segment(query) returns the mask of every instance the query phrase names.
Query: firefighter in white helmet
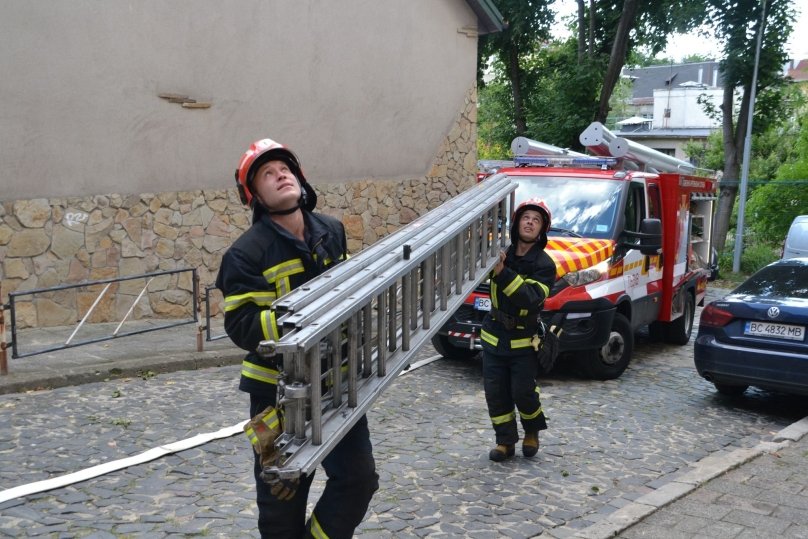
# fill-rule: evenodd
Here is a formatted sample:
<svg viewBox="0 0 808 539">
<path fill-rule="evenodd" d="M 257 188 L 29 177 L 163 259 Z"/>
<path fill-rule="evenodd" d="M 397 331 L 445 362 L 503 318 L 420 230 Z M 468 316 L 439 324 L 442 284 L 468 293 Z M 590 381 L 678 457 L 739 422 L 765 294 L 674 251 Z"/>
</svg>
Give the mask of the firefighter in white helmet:
<svg viewBox="0 0 808 539">
<path fill-rule="evenodd" d="M 510 234 L 512 243 L 506 252 L 500 252 L 500 260 L 490 274 L 492 310 L 485 317 L 481 331 L 483 347 L 483 372 L 485 395 L 489 413 L 495 433 L 496 446 L 489 453 L 490 460 L 499 462 L 515 455 L 515 446 L 519 438 L 517 426 L 517 412 L 524 431 L 522 450 L 524 457 L 533 457 L 539 449 L 539 431 L 548 428 L 535 381 L 538 369 L 537 353 L 542 343 L 543 326 L 539 317 L 544 301 L 555 281 L 556 265 L 545 250 L 551 215 L 544 201 L 531 199 L 520 204 L 514 212 Z"/>
<path fill-rule="evenodd" d="M 313 212 L 316 204 L 316 194 L 305 178 L 296 155 L 284 146 L 270 139 L 263 139 L 252 144 L 242 157 L 236 171 L 236 182 L 242 201 L 253 209 L 253 225 L 236 240 L 223 257 L 216 284 L 225 298 L 225 329 L 234 343 L 248 352 L 242 364 L 239 388 L 250 395 L 250 421 L 245 430 L 255 449 L 254 473 L 256 482 L 259 532 L 262 538 L 350 538 L 364 516 L 378 482 L 366 418 L 362 417 L 321 463 L 329 478 L 310 518 L 306 519 L 307 501 L 313 474 L 294 481 L 283 480 L 268 484 L 260 477 L 263 466 L 278 464 L 273 442 L 282 429 L 282 415 L 275 407 L 282 357 L 262 358 L 255 351 L 262 340 L 279 340 L 280 332 L 270 306 L 277 299 L 347 258 L 347 243 L 343 224 L 335 218 Z"/>
</svg>

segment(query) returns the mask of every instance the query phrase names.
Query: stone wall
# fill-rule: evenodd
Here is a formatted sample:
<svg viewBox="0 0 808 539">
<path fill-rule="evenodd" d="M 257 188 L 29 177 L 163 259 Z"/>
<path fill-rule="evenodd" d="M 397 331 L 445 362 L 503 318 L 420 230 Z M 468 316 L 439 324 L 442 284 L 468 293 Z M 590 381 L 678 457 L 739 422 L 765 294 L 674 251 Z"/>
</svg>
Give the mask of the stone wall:
<svg viewBox="0 0 808 539">
<path fill-rule="evenodd" d="M 202 288 L 214 284 L 223 251 L 249 226 L 251 216 L 238 199 L 235 189 L 229 189 L 80 197 L 0 201 L 0 285 L 4 304 L 10 292 L 49 288 L 63 285 L 151 273 L 166 270 L 197 268 Z M 313 184 L 318 194 L 318 210 L 337 217 L 345 224 L 349 250 L 354 253 L 422 215 L 473 184 L 476 171 L 476 90 L 472 88 L 466 96 L 464 108 L 436 154 L 432 167 L 425 176 L 399 181 L 369 179 L 337 184 Z M 17 305 L 18 328 L 69 325 L 81 319 L 102 287 L 87 287 L 70 294 L 66 291 L 25 297 Z M 154 280 L 132 314 L 133 318 L 191 316 L 191 281 L 185 273 Z M 144 284 L 118 282 L 97 308 L 91 322 L 118 321 L 124 316 Z"/>
</svg>

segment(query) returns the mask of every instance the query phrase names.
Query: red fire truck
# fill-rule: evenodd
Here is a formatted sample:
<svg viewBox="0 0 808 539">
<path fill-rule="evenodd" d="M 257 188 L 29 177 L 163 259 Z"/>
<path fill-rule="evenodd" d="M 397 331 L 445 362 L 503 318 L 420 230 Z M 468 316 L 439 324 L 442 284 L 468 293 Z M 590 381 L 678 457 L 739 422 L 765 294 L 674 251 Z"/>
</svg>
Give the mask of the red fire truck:
<svg viewBox="0 0 808 539">
<path fill-rule="evenodd" d="M 573 361 L 582 375 L 595 379 L 615 379 L 623 373 L 631 360 L 635 330 L 648 325 L 652 337 L 674 344 L 686 345 L 691 336 L 695 306 L 703 303 L 708 279 L 716 272 L 710 238 L 716 180 L 688 163 L 614 135 L 599 123 L 593 123 L 581 136 L 581 141 L 593 155 L 584 155 L 520 137 L 512 142 L 513 164 L 498 162 L 496 168 L 482 173 L 488 182 L 507 177 L 517 182 L 516 203 L 529 198 L 543 199 L 553 214 L 546 251 L 557 264 L 556 282 L 541 314 L 544 325 L 559 337 L 559 360 Z M 452 358 L 471 358 L 481 349 L 479 337 L 482 320 L 491 305 L 486 282 L 475 291 L 431 340 L 439 354 Z"/>
</svg>

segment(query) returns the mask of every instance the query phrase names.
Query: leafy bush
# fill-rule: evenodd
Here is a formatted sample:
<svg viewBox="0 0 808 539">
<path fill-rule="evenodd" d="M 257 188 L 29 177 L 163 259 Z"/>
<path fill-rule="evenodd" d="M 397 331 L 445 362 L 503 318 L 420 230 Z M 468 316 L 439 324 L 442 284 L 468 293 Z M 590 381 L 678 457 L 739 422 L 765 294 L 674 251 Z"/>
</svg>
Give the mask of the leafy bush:
<svg viewBox="0 0 808 539">
<path fill-rule="evenodd" d="M 750 245 L 745 248 L 741 256 L 741 261 L 740 268 L 742 272 L 751 274 L 779 258 L 779 249 L 769 244 L 759 243 L 758 244 Z"/>
<path fill-rule="evenodd" d="M 746 245 L 741 255 L 740 266 L 740 272 L 746 276 L 750 275 L 763 267 L 776 260 L 780 257 L 780 247 L 765 243 L 757 243 Z M 720 276 L 728 276 L 732 273 L 734 258 L 734 245 L 728 244 L 728 248 L 718 258 Z"/>
<path fill-rule="evenodd" d="M 752 230 L 766 241 L 774 243 L 782 243 L 794 218 L 808 211 L 808 180 L 791 180 L 777 178 L 755 190 L 748 199 L 746 216 L 748 225 Z M 803 174 L 808 178 L 808 166 Z"/>
<path fill-rule="evenodd" d="M 772 136 L 771 146 L 781 148 L 771 152 L 772 157 L 770 165 L 770 170 L 775 163 L 779 163 L 775 178 L 752 192 L 748 199 L 747 214 L 749 218 L 749 226 L 766 241 L 777 243 L 782 242 L 794 217 L 808 212 L 808 113 L 803 113 L 798 124 L 793 125 L 791 130 L 783 130 L 782 136 Z M 788 134 L 794 130 L 799 136 Z"/>
<path fill-rule="evenodd" d="M 483 160 L 489 159 L 490 160 L 502 160 L 509 159 L 511 156 L 510 148 L 506 148 L 504 145 L 497 143 L 486 144 L 481 138 L 478 138 L 477 145 L 478 159 Z"/>
</svg>

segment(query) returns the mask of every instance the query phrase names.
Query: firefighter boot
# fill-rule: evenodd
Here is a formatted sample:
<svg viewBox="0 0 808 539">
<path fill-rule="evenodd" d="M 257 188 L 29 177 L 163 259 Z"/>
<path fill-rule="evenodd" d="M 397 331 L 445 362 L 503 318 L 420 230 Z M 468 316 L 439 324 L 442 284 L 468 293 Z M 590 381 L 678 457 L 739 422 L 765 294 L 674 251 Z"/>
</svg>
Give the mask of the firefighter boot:
<svg viewBox="0 0 808 539">
<path fill-rule="evenodd" d="M 504 445 L 506 444 L 499 444 L 489 452 L 489 459 L 496 462 L 501 462 L 510 457 L 514 456 L 515 452 L 515 448 L 514 444 Z"/>
<path fill-rule="evenodd" d="M 538 431 L 533 432 L 526 432 L 525 435 L 522 446 L 522 452 L 525 457 L 531 457 L 535 456 L 538 450 L 539 446 L 539 442 Z"/>
</svg>

